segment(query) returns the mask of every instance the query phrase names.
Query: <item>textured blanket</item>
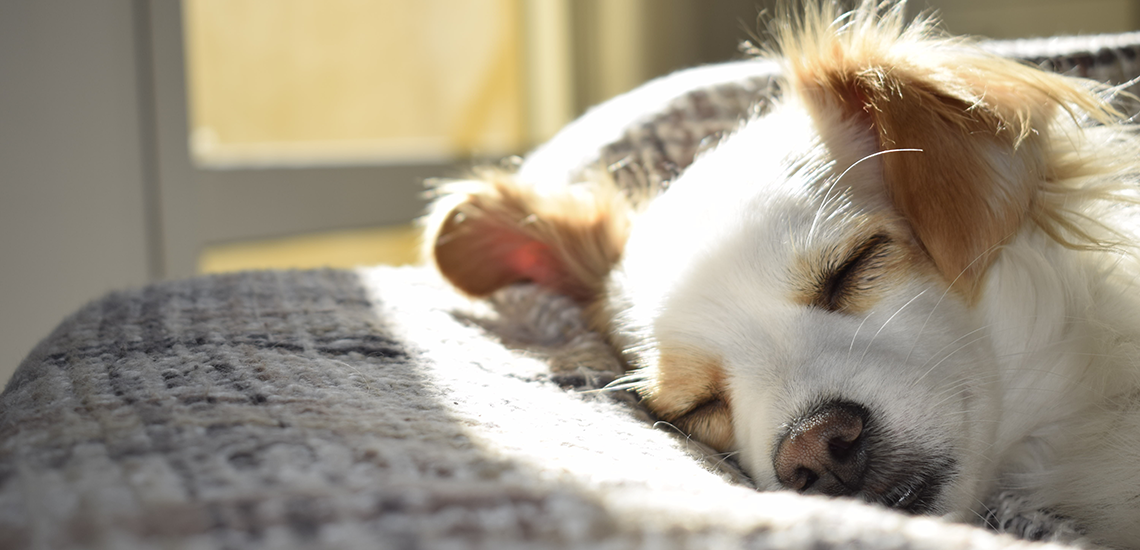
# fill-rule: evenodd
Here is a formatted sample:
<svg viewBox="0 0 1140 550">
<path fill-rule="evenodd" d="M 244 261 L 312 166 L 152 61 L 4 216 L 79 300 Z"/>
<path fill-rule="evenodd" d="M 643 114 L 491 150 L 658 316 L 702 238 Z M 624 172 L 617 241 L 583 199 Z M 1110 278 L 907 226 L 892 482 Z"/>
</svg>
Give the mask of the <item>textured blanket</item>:
<svg viewBox="0 0 1140 550">
<path fill-rule="evenodd" d="M 630 394 L 600 390 L 623 368 L 601 338 L 585 329 L 572 303 L 527 286 L 506 289 L 487 301 L 473 302 L 457 295 L 426 268 L 374 268 L 355 271 L 256 272 L 163 283 L 104 297 L 71 316 L 26 358 L 0 397 L 0 548 L 733 548 L 798 549 L 1045 548 L 1013 537 L 1078 543 L 1081 535 L 1062 519 L 1022 507 L 1017 498 L 998 494 L 974 527 L 914 517 L 850 501 L 753 491 L 730 457 L 716 455 L 645 413 Z M 740 62 L 690 70 L 652 83 L 594 109 L 533 154 L 520 166 L 520 177 L 555 185 L 573 181 L 590 167 L 605 169 L 629 185 L 664 187 L 707 144 L 731 129 L 772 95 L 774 66 L 756 62 Z M 1140 73 L 1140 34 L 1082 39 L 990 44 L 993 49 L 1050 67 L 1121 84 Z"/>
<path fill-rule="evenodd" d="M 529 287 L 510 288 L 488 302 L 470 303 L 445 287 L 426 269 L 377 268 L 358 271 L 262 272 L 200 278 L 111 295 L 75 313 L 32 353 L 0 398 L 0 547 L 9 548 L 468 548 L 1002 548 L 1028 545 L 978 528 L 907 516 L 854 502 L 753 491 L 724 456 L 716 456 L 646 416 L 629 396 L 591 390 L 608 382 L 620 367 L 606 346 L 584 327 L 571 303 Z M 1048 526 L 1015 512 L 989 521 L 1046 538 Z"/>
</svg>

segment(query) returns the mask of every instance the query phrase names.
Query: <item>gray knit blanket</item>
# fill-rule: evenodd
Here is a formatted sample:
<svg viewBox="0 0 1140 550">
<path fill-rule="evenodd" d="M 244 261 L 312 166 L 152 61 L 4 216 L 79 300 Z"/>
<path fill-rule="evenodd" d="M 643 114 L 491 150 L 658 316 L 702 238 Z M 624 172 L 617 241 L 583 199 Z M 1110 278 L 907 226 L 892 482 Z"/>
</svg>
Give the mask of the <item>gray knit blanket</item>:
<svg viewBox="0 0 1140 550">
<path fill-rule="evenodd" d="M 1017 548 L 1028 544 L 978 528 L 910 517 L 860 503 L 752 490 L 725 456 L 717 456 L 648 417 L 628 395 L 596 391 L 621 369 L 601 338 L 585 329 L 572 303 L 527 286 L 509 289 L 484 302 L 472 302 L 453 293 L 426 268 L 373 268 L 356 271 L 253 272 L 166 283 L 108 296 L 76 312 L 32 352 L 0 397 L 0 547 L 11 548 L 775 548 Z M 1014 516 L 994 519 L 1031 523 L 1034 518 Z"/>
<path fill-rule="evenodd" d="M 1061 548 L 1080 541 L 1080 533 L 1063 519 L 1023 507 L 1015 496 L 995 495 L 974 527 L 907 515 L 853 501 L 754 491 L 734 463 L 650 417 L 628 393 L 602 390 L 623 368 L 599 336 L 587 330 L 572 302 L 526 285 L 505 289 L 488 300 L 471 301 L 453 292 L 428 268 L 250 272 L 160 283 L 103 297 L 70 316 L 27 357 L 0 396 L 0 548 L 563 548 L 952 549 Z M 600 164 L 632 185 L 665 185 L 709 139 L 733 127 L 771 93 L 772 68 L 753 61 L 692 70 L 654 83 L 596 109 L 528 158 L 519 173 L 569 182 L 587 166 Z M 1126 67 L 1134 76 L 1138 37 L 1130 34 L 1102 52 L 1051 54 L 1049 59 L 1086 59 L 1095 67 Z"/>
</svg>

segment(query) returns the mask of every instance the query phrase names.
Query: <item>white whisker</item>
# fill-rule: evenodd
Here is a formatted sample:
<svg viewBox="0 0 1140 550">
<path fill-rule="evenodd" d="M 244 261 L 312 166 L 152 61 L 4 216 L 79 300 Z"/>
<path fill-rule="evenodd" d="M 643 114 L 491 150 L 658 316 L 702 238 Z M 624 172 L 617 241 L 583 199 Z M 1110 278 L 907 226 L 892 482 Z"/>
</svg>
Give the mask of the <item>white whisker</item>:
<svg viewBox="0 0 1140 550">
<path fill-rule="evenodd" d="M 922 296 L 927 291 L 923 290 L 917 294 L 900 307 L 889 317 L 872 337 L 868 343 L 858 363 L 862 364 L 870 348 L 879 335 L 893 319 L 916 300 Z"/>
<path fill-rule="evenodd" d="M 849 166 L 836 178 L 831 183 L 825 191 L 821 201 L 820 207 L 817 210 L 808 233 L 810 243 L 815 236 L 819 221 L 822 216 L 823 211 L 830 205 L 831 201 L 836 199 L 842 194 L 837 194 L 834 198 L 831 194 L 835 189 L 838 183 L 854 168 L 863 162 L 876 157 L 890 153 L 903 152 L 923 152 L 923 149 L 909 148 L 901 148 L 899 149 L 889 149 L 876 152 L 865 156 L 856 161 Z"/>
</svg>

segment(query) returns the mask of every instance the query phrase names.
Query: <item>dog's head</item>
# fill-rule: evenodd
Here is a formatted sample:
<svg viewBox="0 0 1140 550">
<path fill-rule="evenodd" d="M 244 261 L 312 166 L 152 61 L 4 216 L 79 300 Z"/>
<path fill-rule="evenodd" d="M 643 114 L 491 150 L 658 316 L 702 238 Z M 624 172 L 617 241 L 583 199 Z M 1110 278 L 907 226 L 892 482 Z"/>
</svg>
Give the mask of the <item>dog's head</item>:
<svg viewBox="0 0 1140 550">
<path fill-rule="evenodd" d="M 512 282 L 531 281 L 575 297 L 637 369 L 631 378 L 657 416 L 721 451 L 736 452 L 759 486 L 833 495 L 853 495 L 911 512 L 962 513 L 977 507 L 978 493 L 993 475 L 989 453 L 997 417 L 996 361 L 978 304 L 987 299 L 986 277 L 1004 245 L 1029 225 L 1049 231 L 1055 219 L 1043 197 L 1057 168 L 1050 160 L 1058 125 L 1074 125 L 1072 112 L 1107 116 L 1103 103 L 1086 85 L 983 53 L 967 43 L 935 36 L 925 23 L 903 25 L 901 4 L 880 11 L 870 2 L 842 17 L 831 7 L 815 8 L 776 27 L 784 92 L 770 111 L 755 118 L 696 160 L 663 194 L 642 208 L 606 179 L 547 190 L 500 177 L 454 185 L 437 211 L 432 253 L 439 268 L 458 288 L 480 296 Z"/>
</svg>

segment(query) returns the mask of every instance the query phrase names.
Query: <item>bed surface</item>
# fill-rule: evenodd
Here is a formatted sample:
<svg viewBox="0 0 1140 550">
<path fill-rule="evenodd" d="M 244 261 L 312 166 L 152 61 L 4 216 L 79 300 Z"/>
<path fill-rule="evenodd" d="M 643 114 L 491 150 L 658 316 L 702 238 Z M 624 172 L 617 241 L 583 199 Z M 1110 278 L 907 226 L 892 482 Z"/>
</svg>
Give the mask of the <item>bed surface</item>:
<svg viewBox="0 0 1140 550">
<path fill-rule="evenodd" d="M 730 463 L 653 420 L 627 394 L 591 391 L 612 379 L 619 364 L 600 339 L 583 327 L 573 304 L 528 286 L 507 289 L 486 302 L 472 302 L 453 293 L 424 268 L 374 268 L 351 271 L 250 272 L 165 283 L 109 296 L 80 310 L 34 350 L 0 398 L 0 548 L 156 547 L 195 548 L 526 548 L 1018 548 L 1029 544 L 977 528 L 906 516 L 854 502 L 753 491 Z M 995 521 L 1031 521 L 1015 515 Z"/>
</svg>

